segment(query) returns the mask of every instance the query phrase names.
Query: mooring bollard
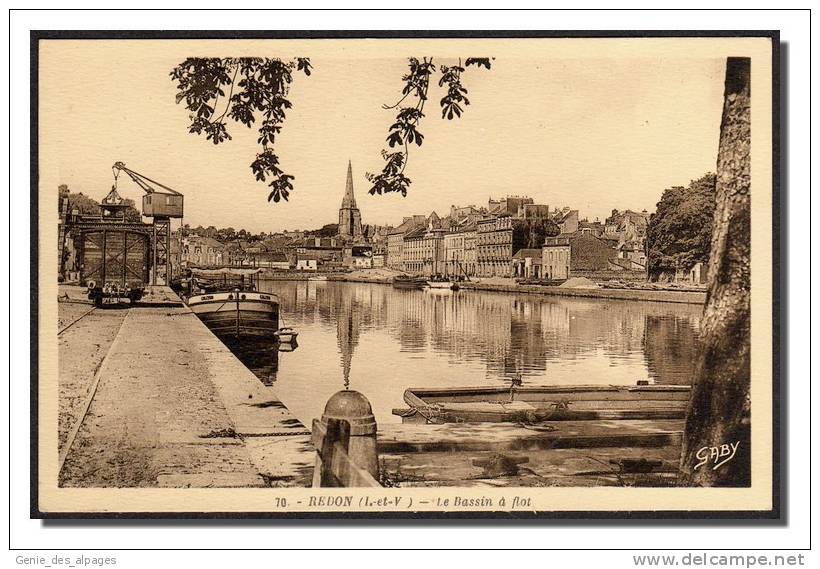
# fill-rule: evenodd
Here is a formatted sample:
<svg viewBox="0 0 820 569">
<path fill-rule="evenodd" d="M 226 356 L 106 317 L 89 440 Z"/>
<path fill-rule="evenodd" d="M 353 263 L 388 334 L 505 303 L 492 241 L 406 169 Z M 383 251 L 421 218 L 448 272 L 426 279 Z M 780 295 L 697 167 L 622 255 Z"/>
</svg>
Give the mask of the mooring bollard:
<svg viewBox="0 0 820 569">
<path fill-rule="evenodd" d="M 377 482 L 379 478 L 379 470 L 377 448 L 377 425 L 370 403 L 364 395 L 356 391 L 347 390 L 338 392 L 331 397 L 326 404 L 321 421 L 314 421 L 314 435 L 316 439 L 317 427 L 324 433 L 321 441 L 314 441 L 317 452 L 313 483 L 313 487 L 339 486 L 339 472 L 333 472 L 333 449 L 337 441 L 345 449 L 351 463 L 371 476 Z"/>
</svg>

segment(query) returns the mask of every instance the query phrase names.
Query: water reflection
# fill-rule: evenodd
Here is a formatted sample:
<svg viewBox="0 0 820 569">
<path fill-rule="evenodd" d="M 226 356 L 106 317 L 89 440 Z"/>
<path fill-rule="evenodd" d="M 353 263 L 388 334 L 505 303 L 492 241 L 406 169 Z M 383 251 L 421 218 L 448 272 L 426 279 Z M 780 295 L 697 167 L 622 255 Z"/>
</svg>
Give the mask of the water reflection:
<svg viewBox="0 0 820 569">
<path fill-rule="evenodd" d="M 266 281 L 261 288 L 280 295 L 283 321 L 299 330 L 300 349 L 290 354 L 242 346 L 250 365 L 268 386 L 276 382 L 277 394 L 303 422 L 320 415 L 327 398 L 340 389 L 350 387 L 368 395 L 379 421 L 395 421 L 390 409 L 402 406 L 402 391 L 411 386 L 459 386 L 505 384 L 520 373 L 526 385 L 553 384 L 632 384 L 645 378 L 660 383 L 687 384 L 690 380 L 697 331 L 702 310 L 701 306 L 458 291 L 397 290 L 389 286 L 352 283 Z M 260 367 L 252 361 L 258 352 Z"/>
</svg>

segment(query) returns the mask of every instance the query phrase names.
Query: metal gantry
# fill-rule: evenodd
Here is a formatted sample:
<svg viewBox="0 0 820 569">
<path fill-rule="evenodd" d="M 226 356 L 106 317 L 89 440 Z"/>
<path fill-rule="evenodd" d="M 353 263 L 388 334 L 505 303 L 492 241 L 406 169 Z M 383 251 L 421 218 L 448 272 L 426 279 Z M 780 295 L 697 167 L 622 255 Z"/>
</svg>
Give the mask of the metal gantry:
<svg viewBox="0 0 820 569">
<path fill-rule="evenodd" d="M 126 167 L 124 163 L 117 161 L 112 168 L 115 180 L 115 187 L 120 172 L 125 172 L 145 193 L 142 202 L 142 215 L 152 218 L 152 258 L 151 285 L 169 284 L 173 269 L 171 258 L 171 218 L 183 219 L 183 194 L 175 190 Z"/>
</svg>

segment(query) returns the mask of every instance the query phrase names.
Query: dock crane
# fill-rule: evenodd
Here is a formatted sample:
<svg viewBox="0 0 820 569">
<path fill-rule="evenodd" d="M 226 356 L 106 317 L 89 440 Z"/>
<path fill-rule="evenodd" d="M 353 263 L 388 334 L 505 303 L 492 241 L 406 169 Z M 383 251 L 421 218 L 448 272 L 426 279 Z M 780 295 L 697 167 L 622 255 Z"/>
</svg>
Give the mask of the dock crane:
<svg viewBox="0 0 820 569">
<path fill-rule="evenodd" d="M 116 189 L 120 173 L 125 172 L 145 193 L 142 199 L 142 214 L 152 219 L 153 230 L 152 235 L 152 264 L 151 285 L 169 284 L 171 276 L 171 225 L 170 220 L 174 218 L 181 219 L 183 215 L 183 194 L 175 190 L 126 167 L 125 163 L 117 160 L 112 168 L 114 179 L 113 189 Z"/>
</svg>

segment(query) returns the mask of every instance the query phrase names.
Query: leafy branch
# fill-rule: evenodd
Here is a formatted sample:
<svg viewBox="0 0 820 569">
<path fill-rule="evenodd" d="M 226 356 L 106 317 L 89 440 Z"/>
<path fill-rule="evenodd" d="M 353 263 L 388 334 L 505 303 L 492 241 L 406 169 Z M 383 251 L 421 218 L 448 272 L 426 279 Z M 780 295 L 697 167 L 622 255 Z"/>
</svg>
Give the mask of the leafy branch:
<svg viewBox="0 0 820 569">
<path fill-rule="evenodd" d="M 430 76 L 437 71 L 442 74 L 438 82 L 439 88 L 446 88 L 446 92 L 440 101 L 443 117 L 449 120 L 460 117 L 470 102 L 466 96 L 468 91 L 461 83 L 461 77 L 466 68 L 471 66 L 491 68 L 491 58 L 467 58 L 462 66 L 461 60 L 455 65 L 450 66 L 440 65 L 437 69 L 432 57 L 420 59 L 416 58 L 408 58 L 409 72 L 402 77 L 404 84 L 401 98 L 393 105 L 382 105 L 385 110 L 399 108 L 395 122 L 389 127 L 386 142 L 391 150 L 382 150 L 381 154 L 385 162 L 382 172 L 378 174 L 367 173 L 366 177 L 371 184 L 370 194 L 381 194 L 391 192 L 399 192 L 405 197 L 412 181 L 403 174 L 409 159 L 410 146 L 414 143 L 418 146 L 422 145 L 425 136 L 417 129 L 421 120 L 425 116 L 423 111 L 425 103 L 428 99 Z"/>
<path fill-rule="evenodd" d="M 266 182 L 271 189 L 267 201 L 288 200 L 294 177 L 285 173 L 279 166 L 279 159 L 274 150 L 275 139 L 281 132 L 287 110 L 293 106 L 287 97 L 295 71 L 311 76 L 311 64 L 309 58 L 282 59 L 246 57 L 242 58 L 187 58 L 169 73 L 177 87 L 176 104 L 184 102 L 191 121 L 189 133 L 205 136 L 216 145 L 232 138 L 227 130 L 226 117 L 249 128 L 261 117 L 258 142 L 262 149 L 250 166 L 257 181 Z M 222 114 L 216 115 L 220 97 L 227 97 Z M 224 89 L 230 86 L 227 96 Z"/>
</svg>

